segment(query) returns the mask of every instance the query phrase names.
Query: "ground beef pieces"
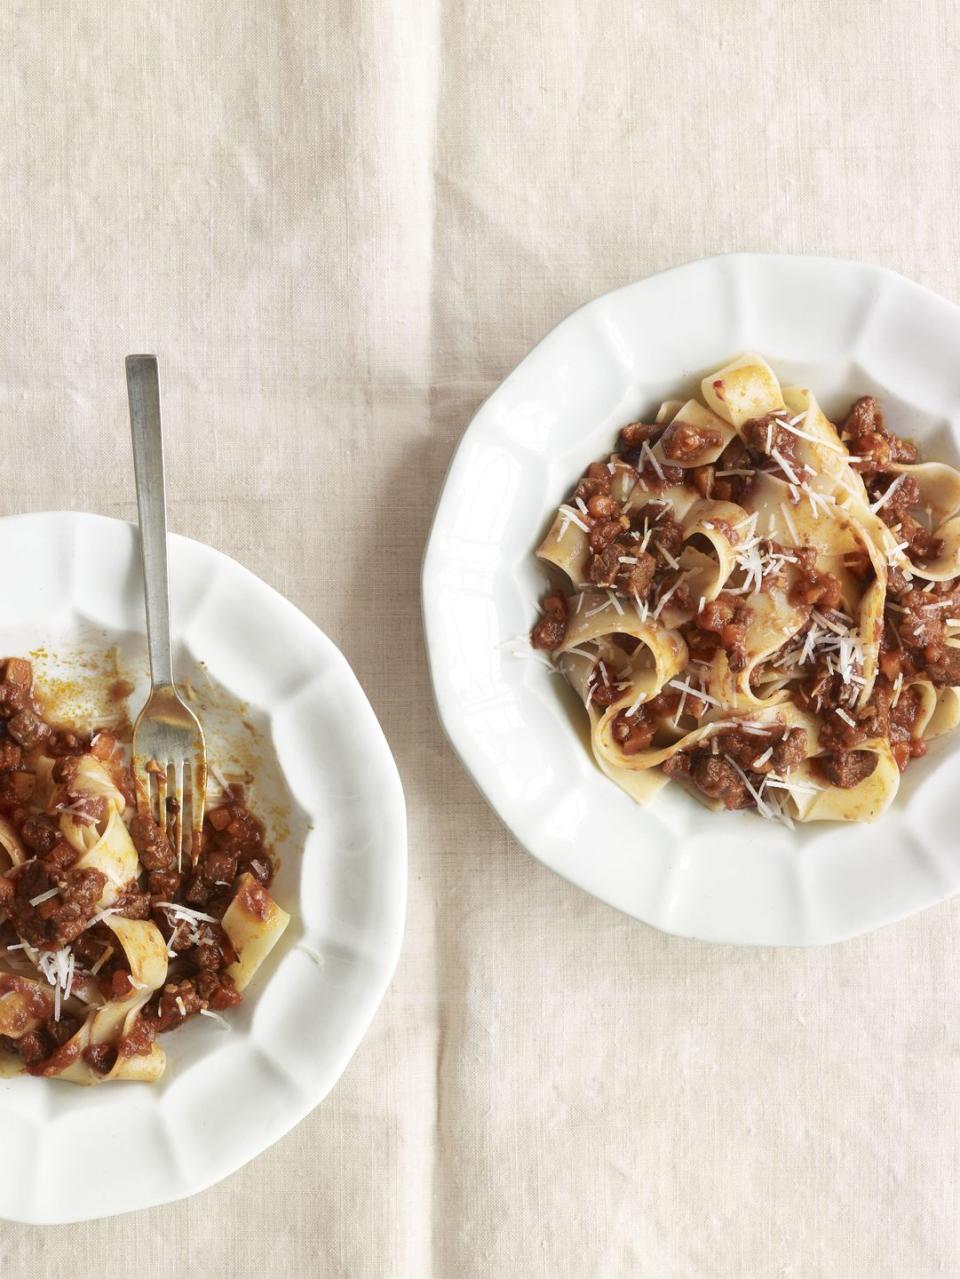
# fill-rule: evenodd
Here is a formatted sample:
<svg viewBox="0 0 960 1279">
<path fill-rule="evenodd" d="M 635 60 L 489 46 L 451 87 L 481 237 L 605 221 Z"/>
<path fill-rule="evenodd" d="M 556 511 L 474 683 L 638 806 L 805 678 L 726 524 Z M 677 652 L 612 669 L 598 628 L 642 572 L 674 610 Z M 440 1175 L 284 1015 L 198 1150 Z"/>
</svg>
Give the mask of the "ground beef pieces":
<svg viewBox="0 0 960 1279">
<path fill-rule="evenodd" d="M 158 1032 L 163 1032 L 180 1025 L 192 1014 L 199 1012 L 201 1005 L 201 1001 L 193 981 L 185 979 L 177 983 L 167 983 L 161 992 L 157 1004 L 156 1028 Z"/>
<path fill-rule="evenodd" d="M 561 647 L 566 635 L 568 615 L 567 601 L 561 593 L 548 595 L 542 602 L 543 615 L 531 631 L 531 644 L 535 649 L 554 651 Z"/>
<path fill-rule="evenodd" d="M 33 771 L 18 769 L 0 772 L 0 809 L 8 812 L 13 809 L 21 807 L 29 803 L 32 797 L 36 779 Z"/>
<path fill-rule="evenodd" d="M 721 592 L 714 600 L 706 603 L 695 619 L 697 628 L 703 631 L 713 632 L 718 636 L 720 644 L 727 652 L 730 669 L 735 671 L 744 669 L 746 664 L 745 645 L 747 628 L 749 621 L 749 611 L 739 598 L 727 592 Z"/>
<path fill-rule="evenodd" d="M 895 436 L 886 428 L 880 406 L 873 396 L 863 396 L 855 402 L 840 429 L 841 438 L 855 456 L 867 459 L 869 470 L 882 470 L 892 463 L 913 463 L 917 458 L 916 446 Z"/>
<path fill-rule="evenodd" d="M 150 1053 L 157 1034 L 157 1023 L 151 1018 L 142 1015 L 135 1020 L 129 1032 L 123 1036 L 120 1042 L 120 1052 L 123 1057 L 146 1055 Z"/>
<path fill-rule="evenodd" d="M 84 1051 L 84 1060 L 99 1074 L 106 1075 L 113 1069 L 117 1058 L 117 1051 L 115 1047 L 109 1044 L 89 1045 Z"/>
<path fill-rule="evenodd" d="M 901 771 L 905 769 L 910 760 L 926 754 L 926 743 L 921 739 L 913 736 L 921 706 L 921 696 L 918 687 L 911 685 L 901 689 L 894 705 L 891 700 L 888 713 L 888 734 L 893 754 Z"/>
<path fill-rule="evenodd" d="M 935 535 L 911 515 L 903 514 L 896 525 L 892 525 L 898 540 L 908 542 L 908 556 L 919 563 L 936 559 L 943 551 L 943 540 Z M 883 517 L 885 508 L 881 508 L 879 514 Z"/>
<path fill-rule="evenodd" d="M 25 749 L 29 750 L 37 746 L 48 734 L 50 730 L 46 723 L 31 708 L 24 708 L 9 719 L 7 723 L 7 732 L 12 739 Z"/>
<path fill-rule="evenodd" d="M 251 857 L 259 855 L 263 847 L 264 828 L 261 822 L 242 803 L 233 803 L 228 806 L 211 810 L 209 816 L 213 832 L 210 838 L 210 847 L 218 851 L 227 851 L 238 855 L 243 869 L 243 863 Z"/>
<path fill-rule="evenodd" d="M 762 765 L 757 765 L 756 760 L 764 754 L 770 745 L 769 739 L 758 734 L 749 734 L 736 730 L 716 734 L 717 754 L 728 757 L 737 763 L 743 770 L 762 771 L 770 771 L 771 767 L 769 760 Z"/>
<path fill-rule="evenodd" d="M 960 650 L 945 647 L 937 653 L 935 660 L 927 662 L 924 674 L 936 687 L 951 686 L 960 686 Z"/>
<path fill-rule="evenodd" d="M 806 732 L 800 728 L 794 728 L 786 731 L 774 747 L 770 762 L 773 768 L 778 774 L 782 775 L 800 764 L 806 757 L 807 749 Z"/>
<path fill-rule="evenodd" d="M 201 872 L 204 879 L 211 884 L 232 884 L 237 874 L 237 856 L 229 853 L 210 850 L 203 855 Z"/>
<path fill-rule="evenodd" d="M 940 685 L 957 683 L 955 676 L 960 667 L 960 651 L 947 646 L 946 618 L 958 615 L 960 604 L 952 593 L 941 593 L 912 589 L 899 596 L 899 606 L 902 611 L 888 618 L 896 628 L 901 643 L 910 653 L 917 670 L 924 671 L 934 683 Z"/>
<path fill-rule="evenodd" d="M 616 499 L 608 493 L 597 493 L 587 501 L 587 514 L 594 520 L 608 520 L 620 515 L 620 505 Z"/>
<path fill-rule="evenodd" d="M 66 841 L 58 839 L 52 848 L 41 855 L 40 860 L 51 876 L 56 879 L 75 863 L 80 855 L 78 851 Z"/>
<path fill-rule="evenodd" d="M 891 475 L 878 475 L 869 480 L 867 487 L 871 502 L 876 502 L 883 497 L 885 503 L 880 509 L 881 518 L 891 524 L 898 522 L 906 512 L 920 504 L 920 492 L 918 483 L 914 476 L 904 474 Z"/>
<path fill-rule="evenodd" d="M 857 712 L 851 710 L 846 712 L 854 722 L 850 724 L 834 711 L 824 711 L 818 729 L 819 744 L 824 750 L 831 751 L 849 750 L 872 737 L 878 735 L 873 731 L 874 725 L 872 720 L 862 722 L 856 718 Z"/>
<path fill-rule="evenodd" d="M 31 663 L 25 659 L 19 658 L 9 658 L 4 662 L 3 673 L 3 682 L 17 685 L 29 691 L 32 687 L 33 675 Z"/>
<path fill-rule="evenodd" d="M 714 428 L 698 426 L 674 419 L 663 435 L 662 448 L 665 457 L 685 467 L 691 466 L 701 461 L 704 454 L 715 449 L 720 445 L 722 438 L 719 432 Z"/>
<path fill-rule="evenodd" d="M 95 911 L 107 879 L 101 872 L 92 868 L 69 870 L 52 882 L 47 869 L 37 860 L 24 864 L 16 880 L 16 896 L 10 907 L 17 931 L 25 941 L 41 949 L 58 949 L 77 940 Z M 59 889 L 54 896 L 33 906 L 31 901 L 49 891 L 53 886 Z"/>
<path fill-rule="evenodd" d="M 660 423 L 648 424 L 637 422 L 621 428 L 617 445 L 617 451 L 622 460 L 637 469 L 642 469 L 646 460 L 644 445 L 652 447 L 665 431 L 665 425 Z"/>
<path fill-rule="evenodd" d="M 593 584 L 607 588 L 615 588 L 623 594 L 637 595 L 641 599 L 645 599 L 657 570 L 657 562 L 653 556 L 627 543 L 614 542 L 592 557 L 588 567 L 588 577 Z"/>
<path fill-rule="evenodd" d="M 778 422 L 774 415 L 766 415 L 743 424 L 741 431 L 741 437 L 753 454 L 764 456 L 772 456 L 775 452 L 780 454 L 794 470 L 797 466 L 796 451 L 797 437 Z"/>
<path fill-rule="evenodd" d="M 605 497 L 609 498 L 612 475 L 607 466 L 603 463 L 595 462 L 590 465 L 574 491 L 571 500 L 575 506 L 578 498 L 587 505 L 589 511 L 590 503 L 595 499 Z M 610 509 L 606 505 L 602 504 L 599 509 Z"/>
<path fill-rule="evenodd" d="M 653 530 L 649 544 L 658 555 L 662 562 L 673 568 L 664 552 L 670 553 L 675 559 L 682 548 L 684 540 L 682 524 L 674 518 L 669 508 L 656 505 L 647 505 L 634 518 L 634 522 L 639 517 L 646 518 Z"/>
<path fill-rule="evenodd" d="M 709 493 L 702 494 L 717 500 L 739 502 L 750 492 L 755 481 L 755 462 L 742 440 L 737 436 L 731 440 L 715 464 L 713 480 Z"/>
<path fill-rule="evenodd" d="M 31 707 L 31 697 L 29 687 L 5 680 L 0 685 L 0 717 L 7 719 Z"/>
<path fill-rule="evenodd" d="M 641 706 L 632 716 L 622 711 L 615 717 L 612 727 L 612 734 L 625 755 L 631 756 L 649 748 L 653 740 L 656 725 L 644 719 L 644 707 Z"/>
<path fill-rule="evenodd" d="M 598 553 L 591 556 L 588 568 L 588 578 L 593 584 L 603 587 L 613 587 L 620 572 L 620 557 L 626 547 L 614 541 Z"/>
<path fill-rule="evenodd" d="M 143 867 L 149 871 L 164 871 L 174 869 L 176 862 L 176 858 L 164 831 L 150 815 L 137 815 L 131 820 L 130 831 L 131 837 Z"/>
<path fill-rule="evenodd" d="M 57 758 L 52 769 L 52 778 L 55 783 L 69 787 L 76 776 L 80 760 L 79 756 L 70 755 Z"/>
<path fill-rule="evenodd" d="M 22 761 L 22 749 L 20 745 L 8 737 L 0 736 L 0 770 L 5 771 L 19 768 Z"/>
<path fill-rule="evenodd" d="M 858 785 L 873 773 L 877 765 L 877 756 L 867 751 L 853 750 L 837 750 L 816 758 L 816 767 L 828 783 L 839 788 L 848 789 Z"/>
<path fill-rule="evenodd" d="M 799 575 L 791 587 L 788 596 L 790 603 L 797 605 L 809 605 L 824 611 L 832 610 L 838 608 L 841 602 L 841 585 L 839 579 L 830 573 L 818 571 L 816 567 L 817 551 L 811 547 L 801 547 L 796 550 Z"/>
<path fill-rule="evenodd" d="M 638 448 L 645 442 L 652 444 L 662 435 L 666 428 L 662 423 L 650 423 L 634 422 L 621 428 L 618 441 L 618 450 L 622 452 Z"/>
<path fill-rule="evenodd" d="M 74 941 L 85 928 L 89 920 L 97 910 L 97 904 L 104 891 L 106 877 L 96 868 L 83 868 L 67 871 L 60 881 L 59 906 L 50 918 L 51 932 L 48 945 L 53 948 L 59 948 Z"/>
<path fill-rule="evenodd" d="M 833 670 L 826 655 L 821 654 L 816 658 L 813 666 L 804 683 L 794 691 L 794 701 L 801 710 L 812 710 L 819 713 L 832 710 L 840 704 L 846 692 L 846 688 L 840 675 Z"/>
<path fill-rule="evenodd" d="M 26 1033 L 14 1041 L 16 1049 L 25 1065 L 29 1067 L 38 1065 L 49 1056 L 52 1049 L 50 1042 L 41 1030 L 35 1030 Z"/>
<path fill-rule="evenodd" d="M 61 1047 L 81 1028 L 82 1020 L 62 1013 L 59 1021 L 53 1018 L 48 1019 L 44 1025 L 45 1032 L 55 1047 Z"/>
<path fill-rule="evenodd" d="M 745 783 L 732 763 L 721 755 L 713 755 L 707 750 L 696 750 L 687 761 L 682 763 L 682 752 L 663 763 L 663 771 L 671 778 L 689 776 L 690 781 L 704 794 L 710 798 L 720 800 L 728 811 L 750 807 L 754 802 Z"/>
<path fill-rule="evenodd" d="M 941 553 L 943 546 L 942 539 L 938 538 L 909 512 L 920 504 L 920 493 L 918 483 L 914 477 L 902 474 L 895 475 L 879 474 L 868 480 L 868 490 L 870 498 L 874 502 L 890 494 L 878 511 L 879 516 L 894 532 L 898 542 L 906 542 L 908 554 L 915 560 L 926 561 L 935 558 Z"/>
<path fill-rule="evenodd" d="M 32 851 L 39 854 L 49 853 L 60 841 L 59 829 L 47 815 L 30 815 L 24 821 L 20 829 L 20 837 L 24 845 Z"/>
<path fill-rule="evenodd" d="M 637 562 L 621 564 L 617 587 L 624 593 L 644 600 L 649 593 L 657 568 L 657 560 L 647 552 L 631 550 L 626 557 Z"/>
<path fill-rule="evenodd" d="M 148 873 L 148 889 L 151 895 L 160 900 L 173 901 L 180 889 L 182 881 L 182 875 L 173 869 L 169 871 L 153 871 Z"/>
<path fill-rule="evenodd" d="M 86 746 L 85 740 L 71 730 L 59 728 L 53 728 L 44 742 L 44 753 L 48 756 L 59 759 L 70 756 L 78 756 L 85 752 Z"/>
<path fill-rule="evenodd" d="M 242 1002 L 242 996 L 236 989 L 231 978 L 226 973 L 207 968 L 200 968 L 194 979 L 198 995 L 212 1010 L 221 1011 L 234 1006 Z"/>
<path fill-rule="evenodd" d="M 115 901 L 114 906 L 118 913 L 125 918 L 137 920 L 145 920 L 151 917 L 151 903 L 149 894 L 141 890 L 135 882 L 126 886 Z"/>
<path fill-rule="evenodd" d="M 96 925 L 91 928 L 86 929 L 82 935 L 77 939 L 72 948 L 75 955 L 77 964 L 88 969 L 92 967 L 100 957 L 106 946 L 113 944 L 115 948 L 116 938 L 105 926 Z"/>
<path fill-rule="evenodd" d="M 626 516 L 618 516 L 617 518 L 598 521 L 594 525 L 589 534 L 589 545 L 591 552 L 595 555 L 601 552 L 612 543 L 622 538 L 630 527 L 630 522 Z"/>
<path fill-rule="evenodd" d="M 187 885 L 182 894 L 186 903 L 195 908 L 205 908 L 211 894 L 211 887 L 200 874 L 195 874 Z"/>
<path fill-rule="evenodd" d="M 717 754 L 732 759 L 745 771 L 763 775 L 768 773 L 783 774 L 799 764 L 806 756 L 806 732 L 802 729 L 777 729 L 773 732 L 761 733 L 745 732 L 737 729 L 717 733 Z"/>
</svg>

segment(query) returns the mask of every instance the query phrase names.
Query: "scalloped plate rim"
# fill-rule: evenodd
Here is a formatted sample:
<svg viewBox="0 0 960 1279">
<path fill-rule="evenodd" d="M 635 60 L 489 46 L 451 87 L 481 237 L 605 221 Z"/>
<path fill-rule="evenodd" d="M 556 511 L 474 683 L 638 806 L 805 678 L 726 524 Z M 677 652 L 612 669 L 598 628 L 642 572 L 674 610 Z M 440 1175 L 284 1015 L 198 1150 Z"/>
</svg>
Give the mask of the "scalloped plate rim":
<svg viewBox="0 0 960 1279">
<path fill-rule="evenodd" d="M 479 404 L 454 449 L 444 475 L 421 559 L 421 611 L 432 695 L 440 723 L 461 764 L 506 829 L 529 854 L 570 883 L 631 918 L 671 935 L 691 940 L 756 947 L 767 946 L 814 947 L 839 943 L 893 924 L 954 897 L 960 892 L 960 881 L 947 890 L 936 888 L 918 901 L 902 909 L 888 909 L 866 924 L 859 922 L 848 927 L 833 925 L 822 932 L 805 920 L 802 926 L 803 936 L 783 940 L 767 936 L 750 937 L 721 935 L 710 929 L 680 927 L 651 918 L 618 897 L 615 887 L 604 890 L 584 881 L 577 868 L 559 868 L 549 854 L 520 832 L 521 820 L 512 805 L 508 811 L 491 795 L 492 782 L 487 779 L 482 760 L 468 735 L 455 723 L 455 713 L 442 692 L 441 641 L 434 594 L 444 557 L 439 545 L 450 499 L 450 484 L 465 464 L 466 450 L 488 428 L 486 418 L 491 404 L 506 385 L 520 379 L 557 332 L 578 321 L 588 321 L 613 300 L 642 290 L 645 286 L 702 269 L 721 266 L 732 272 L 726 286 L 732 287 L 738 268 L 761 268 L 766 264 L 810 264 L 856 275 L 862 281 L 888 282 L 953 311 L 960 325 L 960 306 L 933 290 L 883 265 L 858 259 L 812 254 L 733 252 L 708 255 L 671 266 L 616 287 L 583 302 L 549 328 Z M 727 356 L 737 354 L 733 343 Z"/>
<path fill-rule="evenodd" d="M 106 1204 L 94 1211 L 73 1211 L 68 1204 L 28 1212 L 12 1211 L 0 1200 L 0 1220 L 31 1225 L 59 1225 L 99 1219 L 160 1206 L 192 1196 L 229 1177 L 285 1136 L 330 1094 L 371 1026 L 395 972 L 402 945 L 406 913 L 407 881 L 407 834 L 405 800 L 399 771 L 374 709 L 345 656 L 320 627 L 283 595 L 229 555 L 197 539 L 170 532 L 170 543 L 226 563 L 258 592 L 268 594 L 272 605 L 310 628 L 312 641 L 318 642 L 355 704 L 365 704 L 378 746 L 378 767 L 385 798 L 378 816 L 382 848 L 387 850 L 392 881 L 385 902 L 376 952 L 358 956 L 364 986 L 354 1002 L 355 1017 L 305 1087 L 303 1081 L 284 1075 L 287 1104 L 280 1106 L 275 1119 L 251 1147 L 220 1160 L 215 1159 L 202 1171 L 189 1174 L 178 1164 L 170 1184 L 159 1192 L 140 1194 L 114 1208 Z M 51 520 L 99 525 L 136 533 L 137 526 L 125 520 L 96 513 L 60 509 L 10 514 L 0 517 L 0 526 L 38 524 Z M 253 1037 L 241 1040 L 257 1055 L 263 1050 Z M 119 1089 L 146 1087 L 120 1084 Z M 160 1121 L 160 1110 L 150 1112 Z M 215 657 L 209 665 L 216 671 Z M 36 1194 L 30 1204 L 37 1207 Z"/>
</svg>

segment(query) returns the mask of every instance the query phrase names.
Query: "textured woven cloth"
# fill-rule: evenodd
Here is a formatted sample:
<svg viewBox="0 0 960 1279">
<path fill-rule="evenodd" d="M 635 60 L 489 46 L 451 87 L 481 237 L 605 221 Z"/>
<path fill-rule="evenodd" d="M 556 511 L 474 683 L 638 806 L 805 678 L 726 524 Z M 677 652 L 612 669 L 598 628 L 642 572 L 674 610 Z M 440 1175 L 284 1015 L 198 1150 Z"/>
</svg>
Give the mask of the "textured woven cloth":
<svg viewBox="0 0 960 1279">
<path fill-rule="evenodd" d="M 410 908 L 401 966 L 372 1029 L 330 1098 L 290 1135 L 220 1186 L 174 1206 L 64 1229 L 0 1225 L 0 1273 L 7 1279 L 84 1274 L 449 1279 L 636 1275 L 648 1279 L 918 1279 L 960 1273 L 958 1164 L 960 905 L 952 903 L 853 943 L 816 951 L 743 950 L 671 940 L 593 901 L 540 866 L 508 837 L 453 757 L 432 710 L 419 619 L 418 562 L 451 450 L 477 406 L 547 327 L 596 293 L 703 254 L 735 249 L 807 251 L 881 261 L 959 301 L 960 51 L 951 0 L 590 0 L 239 0 L 18 2 L 0 9 L 5 74 L 0 78 L 1 510 L 80 509 L 134 516 L 122 356 L 156 349 L 164 363 L 171 527 L 230 553 L 302 607 L 346 653 L 369 694 L 401 766 L 410 817 Z"/>
</svg>

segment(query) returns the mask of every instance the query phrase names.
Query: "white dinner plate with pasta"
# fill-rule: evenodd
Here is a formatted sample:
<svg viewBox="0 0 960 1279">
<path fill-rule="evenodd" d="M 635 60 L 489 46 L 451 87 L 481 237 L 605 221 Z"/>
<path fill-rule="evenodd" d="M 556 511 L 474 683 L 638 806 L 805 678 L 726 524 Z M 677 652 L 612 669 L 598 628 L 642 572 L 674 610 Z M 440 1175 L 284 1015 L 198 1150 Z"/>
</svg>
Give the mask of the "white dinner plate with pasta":
<svg viewBox="0 0 960 1279">
<path fill-rule="evenodd" d="M 955 755 L 960 746 L 960 372 L 960 308 L 885 270 L 848 262 L 781 256 L 729 256 L 689 264 L 597 299 L 566 319 L 536 347 L 478 411 L 450 467 L 424 561 L 423 602 L 431 670 L 441 719 L 458 753 L 503 820 L 530 851 L 565 877 L 641 920 L 683 936 L 751 944 L 823 944 L 861 933 L 945 898 L 960 888 Z"/>
<path fill-rule="evenodd" d="M 170 538 L 171 602 L 178 682 L 204 722 L 210 766 L 203 836 L 179 850 L 137 808 L 129 767 L 130 724 L 148 689 L 139 553 L 133 526 L 93 515 L 57 513 L 0 518 L 0 551 L 4 564 L 4 613 L 0 623 L 0 1133 L 0 1218 L 40 1223 L 76 1221 L 156 1205 L 208 1187 L 259 1153 L 306 1115 L 331 1089 L 368 1027 L 395 967 L 402 935 L 406 886 L 405 813 L 398 773 L 375 716 L 343 656 L 307 618 L 252 574 L 210 547 L 178 537 Z"/>
</svg>

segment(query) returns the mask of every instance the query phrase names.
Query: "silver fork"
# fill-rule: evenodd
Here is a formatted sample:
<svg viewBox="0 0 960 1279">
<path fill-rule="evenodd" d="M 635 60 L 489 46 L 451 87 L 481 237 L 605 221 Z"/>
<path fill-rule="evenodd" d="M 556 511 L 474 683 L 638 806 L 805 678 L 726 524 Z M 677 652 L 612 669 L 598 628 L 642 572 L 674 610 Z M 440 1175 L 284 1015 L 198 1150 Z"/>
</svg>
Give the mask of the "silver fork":
<svg viewBox="0 0 960 1279">
<path fill-rule="evenodd" d="M 152 685 L 151 693 L 135 722 L 133 740 L 134 779 L 139 815 L 152 815 L 165 831 L 177 855 L 178 870 L 182 868 L 185 805 L 184 772 L 190 778 L 191 840 L 189 852 L 193 863 L 198 858 L 205 803 L 207 770 L 204 735 L 200 721 L 179 695 L 173 679 L 168 592 L 166 506 L 158 368 L 156 355 L 134 354 L 125 359 L 133 447 L 145 596 L 147 635 Z"/>
</svg>

